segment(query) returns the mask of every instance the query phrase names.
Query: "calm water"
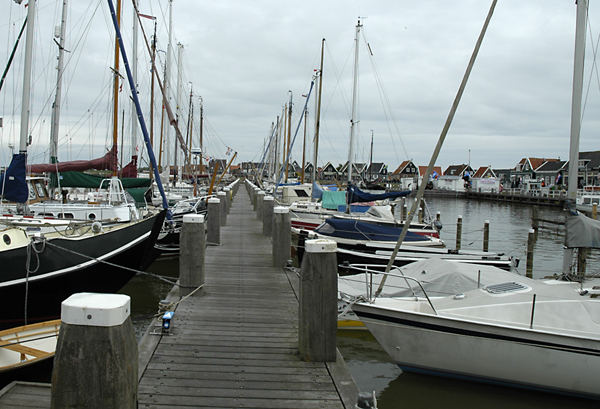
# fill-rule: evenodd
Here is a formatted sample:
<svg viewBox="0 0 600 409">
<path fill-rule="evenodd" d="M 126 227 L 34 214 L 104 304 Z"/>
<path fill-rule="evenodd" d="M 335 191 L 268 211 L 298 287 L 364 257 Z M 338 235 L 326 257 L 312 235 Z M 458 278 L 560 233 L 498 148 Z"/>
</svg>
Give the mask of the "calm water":
<svg viewBox="0 0 600 409">
<path fill-rule="evenodd" d="M 598 407 L 598 403 L 579 399 L 497 386 L 474 383 L 402 372 L 389 358 L 368 331 L 338 331 L 338 345 L 361 391 L 376 391 L 380 409 L 386 409 L 403 407 L 414 409 L 438 406 L 446 408 L 470 408 L 483 407 L 487 409 L 502 408 L 587 408 Z M 455 247 L 456 221 L 458 214 L 463 216 L 462 248 L 482 249 L 484 220 L 490 220 L 490 251 L 496 251 L 517 257 L 522 261 L 517 271 L 524 273 L 526 259 L 525 255 L 532 210 L 530 206 L 486 202 L 466 201 L 462 199 L 432 198 L 427 201 L 433 214 L 440 210 L 443 226 L 441 237 L 450 249 Z M 121 291 L 132 296 L 132 315 L 138 338 L 143 334 L 157 308 L 158 302 L 171 289 L 169 284 L 147 276 L 137 276 Z M 539 230 L 534 253 L 534 278 L 559 273 L 562 263 L 563 228 L 548 224 Z M 154 263 L 148 270 L 154 273 L 175 277 L 179 274 L 177 258 Z M 538 217 L 551 220 L 558 220 L 564 217 L 560 209 L 539 207 Z M 588 272 L 599 272 L 598 252 L 593 252 L 588 260 Z"/>
</svg>

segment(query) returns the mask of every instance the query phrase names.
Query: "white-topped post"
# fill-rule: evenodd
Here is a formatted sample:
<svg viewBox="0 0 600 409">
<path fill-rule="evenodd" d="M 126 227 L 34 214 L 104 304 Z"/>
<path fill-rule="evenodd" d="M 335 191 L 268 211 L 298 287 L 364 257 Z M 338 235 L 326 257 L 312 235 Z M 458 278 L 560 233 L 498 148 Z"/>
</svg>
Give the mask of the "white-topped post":
<svg viewBox="0 0 600 409">
<path fill-rule="evenodd" d="M 262 214 L 263 218 L 262 223 L 263 221 L 263 235 L 268 236 L 272 236 L 273 216 L 273 209 L 275 201 L 273 196 L 267 194 L 263 199 L 263 210 Z"/>
<path fill-rule="evenodd" d="M 299 327 L 298 334 L 299 352 L 302 359 L 306 361 L 319 362 L 330 362 L 336 360 L 337 301 L 337 245 L 335 241 L 326 239 L 305 240 L 305 251 L 301 268 L 299 306 Z"/>
<path fill-rule="evenodd" d="M 226 202 L 226 212 L 229 213 L 231 205 L 232 199 L 232 191 L 231 187 L 226 187 L 222 190 L 225 192 Z"/>
<path fill-rule="evenodd" d="M 272 232 L 273 236 L 272 240 L 273 262 L 273 267 L 284 267 L 287 263 L 291 256 L 291 228 L 289 208 L 284 206 L 277 206 L 273 208 L 273 227 Z"/>
<path fill-rule="evenodd" d="M 257 192 L 257 200 L 256 213 L 257 219 L 262 221 L 263 206 L 264 196 L 265 198 L 265 193 L 262 189 Z"/>
<path fill-rule="evenodd" d="M 204 284 L 205 280 L 205 272 L 204 265 L 206 241 L 205 230 L 204 215 L 190 214 L 183 215 L 183 225 L 180 234 L 179 273 L 179 293 L 181 297 L 185 296 Z M 193 294 L 198 295 L 202 293 L 200 289 Z"/>
<path fill-rule="evenodd" d="M 256 211 L 257 207 L 257 203 L 258 193 L 260 190 L 260 188 L 256 187 L 253 189 L 252 202 L 253 206 L 253 210 Z"/>
<path fill-rule="evenodd" d="M 226 200 L 227 202 L 226 193 L 223 191 L 217 192 L 217 196 L 220 201 L 220 220 L 221 226 L 225 226 L 226 224 L 227 212 L 227 205 Z"/>
<path fill-rule="evenodd" d="M 220 199 L 213 197 L 208 199 L 207 212 L 207 243 L 210 245 L 220 245 L 220 206 Z"/>
<path fill-rule="evenodd" d="M 52 376 L 52 385 L 51 408 L 119 408 L 130 409 L 137 408 L 138 354 L 136 338 L 130 316 L 130 296 L 121 294 L 78 293 L 72 295 L 61 303 L 61 326 L 57 344 Z"/>
</svg>

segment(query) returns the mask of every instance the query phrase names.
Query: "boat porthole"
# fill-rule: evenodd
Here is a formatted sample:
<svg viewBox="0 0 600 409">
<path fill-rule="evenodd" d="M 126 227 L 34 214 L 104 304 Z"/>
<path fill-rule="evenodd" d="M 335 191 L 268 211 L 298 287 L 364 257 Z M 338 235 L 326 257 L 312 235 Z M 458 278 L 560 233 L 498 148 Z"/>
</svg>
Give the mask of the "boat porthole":
<svg viewBox="0 0 600 409">
<path fill-rule="evenodd" d="M 11 239 L 9 235 L 8 234 L 4 234 L 3 237 L 3 241 L 4 241 L 6 245 L 10 245 L 11 243 Z"/>
<path fill-rule="evenodd" d="M 94 213 L 90 213 L 88 217 L 89 217 L 90 220 L 95 220 L 96 218 L 95 214 Z"/>
</svg>

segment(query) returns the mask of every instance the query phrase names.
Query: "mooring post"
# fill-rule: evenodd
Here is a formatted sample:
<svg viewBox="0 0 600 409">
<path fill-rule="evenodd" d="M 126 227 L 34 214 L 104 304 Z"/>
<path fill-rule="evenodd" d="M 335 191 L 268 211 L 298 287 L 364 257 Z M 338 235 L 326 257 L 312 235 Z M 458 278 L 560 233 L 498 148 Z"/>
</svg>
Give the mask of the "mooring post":
<svg viewBox="0 0 600 409">
<path fill-rule="evenodd" d="M 404 221 L 407 219 L 407 205 L 405 202 L 402 206 L 401 218 L 403 222 Z"/>
<path fill-rule="evenodd" d="M 132 409 L 137 408 L 138 358 L 137 342 L 130 316 L 130 297 L 122 294 L 77 293 L 72 295 L 61 303 L 61 326 L 56 348 L 52 376 L 51 409 L 71 408 L 115 408 Z"/>
<path fill-rule="evenodd" d="M 204 284 L 205 280 L 205 273 L 204 264 L 206 241 L 204 219 L 203 215 L 190 214 L 183 216 L 183 225 L 180 234 L 179 269 L 179 291 L 180 297 L 184 297 L 197 288 Z M 199 295 L 201 290 L 194 293 Z"/>
<path fill-rule="evenodd" d="M 422 223 L 424 219 L 424 209 L 423 207 L 419 207 L 418 214 L 418 219 L 419 223 Z"/>
<path fill-rule="evenodd" d="M 208 199 L 207 214 L 207 243 L 210 245 L 220 245 L 220 227 L 221 223 L 220 220 L 220 199 L 212 197 Z"/>
<path fill-rule="evenodd" d="M 272 235 L 273 218 L 274 196 L 266 195 L 263 199 L 263 235 L 268 236 Z"/>
<path fill-rule="evenodd" d="M 436 220 L 440 222 L 441 222 L 441 212 L 439 211 L 437 211 L 436 216 Z"/>
<path fill-rule="evenodd" d="M 592 206 L 592 217 L 595 221 L 597 218 L 597 213 L 598 205 L 597 203 L 593 203 Z"/>
<path fill-rule="evenodd" d="M 305 361 L 316 362 L 331 362 L 336 360 L 337 301 L 337 261 L 336 252 L 337 246 L 335 241 L 325 239 L 305 240 L 305 251 L 301 268 L 299 306 L 298 340 L 300 357 Z"/>
<path fill-rule="evenodd" d="M 484 222 L 483 235 L 483 250 L 484 252 L 488 252 L 489 246 L 489 220 L 485 220 Z"/>
<path fill-rule="evenodd" d="M 253 210 L 256 211 L 257 207 L 257 203 L 258 193 L 260 190 L 260 188 L 256 187 L 255 187 L 253 191 L 253 201 L 252 199 L 253 206 Z"/>
<path fill-rule="evenodd" d="M 281 206 L 277 206 L 273 208 L 272 252 L 273 250 L 273 267 L 284 267 L 291 256 L 291 227 L 289 209 L 288 207 Z"/>
<path fill-rule="evenodd" d="M 263 203 L 265 195 L 265 191 L 261 190 L 257 193 L 257 200 L 256 215 L 257 219 L 262 221 L 263 207 Z"/>
<path fill-rule="evenodd" d="M 458 215 L 457 220 L 456 240 L 456 250 L 460 250 L 461 246 L 462 226 L 462 215 Z"/>
<path fill-rule="evenodd" d="M 587 265 L 586 257 L 587 257 L 589 250 L 588 248 L 578 248 L 577 251 L 577 273 L 581 280 L 583 280 L 585 276 Z"/>
<path fill-rule="evenodd" d="M 526 277 L 533 278 L 533 254 L 535 239 L 535 230 L 530 228 L 528 235 L 527 247 L 526 262 Z"/>
<path fill-rule="evenodd" d="M 221 226 L 225 226 L 226 225 L 227 213 L 226 193 L 222 191 L 221 191 L 217 193 L 217 196 L 220 201 L 220 222 Z"/>
<path fill-rule="evenodd" d="M 230 211 L 232 200 L 232 189 L 229 187 L 225 187 L 223 190 L 225 193 L 226 202 L 225 200 L 226 205 L 226 209 L 227 215 Z"/>
</svg>

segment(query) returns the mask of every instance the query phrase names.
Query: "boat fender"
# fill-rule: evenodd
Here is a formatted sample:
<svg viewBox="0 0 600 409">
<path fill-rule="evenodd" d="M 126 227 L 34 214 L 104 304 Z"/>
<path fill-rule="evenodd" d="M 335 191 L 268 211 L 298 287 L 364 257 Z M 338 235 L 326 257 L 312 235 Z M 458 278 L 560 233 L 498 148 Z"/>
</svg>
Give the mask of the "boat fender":
<svg viewBox="0 0 600 409">
<path fill-rule="evenodd" d="M 101 223 L 96 221 L 97 222 L 93 222 L 91 226 L 91 229 L 94 234 L 97 234 L 102 232 L 102 225 Z"/>
</svg>

